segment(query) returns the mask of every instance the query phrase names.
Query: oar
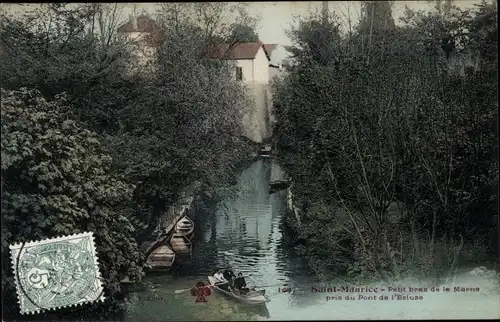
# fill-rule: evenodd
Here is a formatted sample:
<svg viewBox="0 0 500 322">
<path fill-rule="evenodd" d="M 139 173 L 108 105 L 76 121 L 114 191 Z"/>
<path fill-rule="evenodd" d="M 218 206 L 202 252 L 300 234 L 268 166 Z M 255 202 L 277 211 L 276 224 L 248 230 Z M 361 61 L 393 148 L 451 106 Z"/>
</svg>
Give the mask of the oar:
<svg viewBox="0 0 500 322">
<path fill-rule="evenodd" d="M 176 294 L 180 294 L 187 291 L 189 291 L 194 287 L 192 287 L 188 289 L 184 289 L 176 290 L 173 292 Z M 205 285 L 205 287 L 213 287 L 213 285 Z"/>
<path fill-rule="evenodd" d="M 188 289 L 184 289 L 176 290 L 174 292 L 175 294 L 179 294 L 187 291 L 189 291 L 194 287 L 192 287 Z M 211 287 L 215 286 L 210 284 L 210 283 L 203 285 L 206 287 Z"/>
<path fill-rule="evenodd" d="M 188 289 L 184 289 L 176 290 L 175 291 L 174 293 L 176 294 L 180 294 L 187 291 L 190 291 L 192 288 Z"/>
<path fill-rule="evenodd" d="M 257 288 L 272 287 L 289 287 L 289 286 L 281 284 L 267 284 L 269 285 L 264 285 L 254 286 Z"/>
<path fill-rule="evenodd" d="M 190 289 L 185 289 L 175 290 L 174 293 L 176 294 L 180 294 L 191 290 L 193 288 L 188 288 Z M 241 276 L 245 278 L 253 276 L 251 275 L 253 274 L 248 274 L 250 275 Z M 208 284 L 204 286 L 210 287 L 213 287 L 213 285 Z M 257 286 L 260 287 L 266 287 L 267 285 L 265 286 Z M 271 286 L 275 286 L 273 285 L 268 285 Z M 279 285 L 274 285 L 277 286 L 281 286 Z"/>
<path fill-rule="evenodd" d="M 250 285 L 255 288 L 273 287 L 288 287 L 292 288 L 292 286 L 285 285 L 281 284 L 273 284 L 261 285 L 255 286 L 251 284 Z"/>
</svg>

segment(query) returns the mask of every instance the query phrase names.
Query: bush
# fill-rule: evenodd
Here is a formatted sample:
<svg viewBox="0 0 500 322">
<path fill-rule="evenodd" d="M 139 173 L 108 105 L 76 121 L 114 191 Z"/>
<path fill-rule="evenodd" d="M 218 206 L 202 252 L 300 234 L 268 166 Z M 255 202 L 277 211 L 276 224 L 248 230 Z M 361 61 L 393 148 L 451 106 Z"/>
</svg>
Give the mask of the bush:
<svg viewBox="0 0 500 322">
<path fill-rule="evenodd" d="M 313 229 L 318 235 L 308 242 L 310 254 L 326 246 L 330 253 L 338 252 L 338 246 L 321 241 L 340 239 L 337 208 L 342 208 L 350 217 L 349 245 L 343 256 L 353 255 L 360 271 L 398 277 L 406 269 L 403 254 L 413 253 L 414 239 L 424 239 L 430 257 L 414 256 L 413 260 L 431 261 L 420 265 L 439 266 L 440 257 L 453 254 L 446 266 L 456 266 L 458 256 L 455 247 L 470 243 L 479 236 L 494 236 L 497 212 L 494 202 L 498 171 L 494 148 L 497 138 L 491 127 L 498 105 L 492 89 L 497 86 L 497 77 L 492 74 L 491 67 L 496 63 L 490 49 L 495 46 L 496 23 L 490 16 L 496 9 L 488 6 L 481 8 L 477 14 L 451 7 L 447 14 L 407 12 L 406 25 L 400 27 L 394 26 L 383 2 L 365 4 L 374 7 L 366 12 L 358 29 L 342 35 L 334 16 L 327 21 L 315 14 L 299 23 L 299 27 L 290 33 L 297 46 L 288 49 L 294 54 L 295 64 L 289 68 L 287 76 L 276 86 L 275 105 L 277 124 L 274 131 L 283 166 L 294 180 L 293 193 L 304 212 L 303 232 L 320 220 L 322 224 Z M 474 73 L 466 75 L 451 67 L 461 66 L 459 60 L 470 55 L 481 62 Z M 401 205 L 398 216 L 388 215 L 393 204 Z M 438 240 L 445 238 L 448 251 L 438 250 Z M 417 237 L 402 242 L 400 235 Z"/>
<path fill-rule="evenodd" d="M 7 317 L 15 317 L 17 309 L 13 274 L 10 262 L 8 245 L 12 244 L 90 231 L 94 234 L 106 295 L 113 298 L 120 290 L 119 281 L 128 275 L 131 279 L 140 278 L 142 256 L 133 237 L 134 229 L 123 215 L 119 213 L 117 206 L 132 195 L 133 187 L 109 175 L 111 158 L 101 152 L 96 135 L 66 117 L 67 108 L 63 97 L 59 96 L 53 101 L 46 101 L 38 91 L 23 89 L 16 91 L 6 91 L 2 90 L 2 104 L 1 111 L 2 137 L 1 141 L 2 153 L 2 283 L 5 298 L 4 309 Z M 62 310 L 63 315 L 79 314 L 86 309 Z M 47 319 L 54 315 L 46 314 Z M 92 308 L 86 308 L 90 312 Z"/>
</svg>

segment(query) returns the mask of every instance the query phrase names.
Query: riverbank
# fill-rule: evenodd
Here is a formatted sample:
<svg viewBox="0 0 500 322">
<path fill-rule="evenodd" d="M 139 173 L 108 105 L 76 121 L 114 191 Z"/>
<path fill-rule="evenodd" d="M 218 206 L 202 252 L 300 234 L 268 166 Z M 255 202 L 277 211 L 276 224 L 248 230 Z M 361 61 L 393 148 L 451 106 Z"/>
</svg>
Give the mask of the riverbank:
<svg viewBox="0 0 500 322">
<path fill-rule="evenodd" d="M 464 240 L 454 240 L 445 236 L 437 237 L 433 240 L 422 231 L 414 230 L 410 224 L 403 221 L 403 215 L 393 222 L 388 222 L 384 227 L 386 242 L 392 254 L 388 255 L 374 248 L 377 242 L 375 237 L 370 235 L 365 223 L 354 224 L 351 216 L 359 218 L 356 214 L 349 214 L 349 210 L 339 207 L 320 199 L 310 199 L 310 194 L 305 194 L 296 183 L 290 188 L 292 197 L 284 221 L 289 242 L 298 254 L 307 258 L 309 267 L 324 281 L 330 281 L 338 275 L 345 275 L 352 283 L 367 283 L 381 279 L 389 281 L 407 278 L 414 278 L 439 282 L 450 280 L 458 271 L 483 266 L 493 270 L 498 269 L 495 260 L 488 253 L 484 244 L 474 239 Z M 378 256 L 379 263 L 366 252 Z M 356 229 L 360 229 L 362 238 L 356 233 Z"/>
<path fill-rule="evenodd" d="M 219 199 L 218 192 L 222 188 L 230 188 L 236 184 L 229 175 L 223 180 L 218 182 L 218 185 L 208 184 L 206 182 L 196 181 L 188 184 L 181 189 L 177 199 L 174 203 L 170 204 L 159 220 L 158 227 L 152 235 L 148 236 L 143 240 L 138 240 L 140 245 L 147 243 L 151 244 L 161 233 L 168 234 L 173 229 L 175 222 L 185 215 L 195 220 L 195 231 L 196 229 L 199 212 L 192 210 L 193 206 L 202 203 L 204 199 Z M 228 172 L 234 176 L 258 158 L 257 149 L 258 144 L 252 142 L 248 140 L 239 140 L 240 144 L 234 152 L 235 154 L 234 159 L 239 161 L 226 165 Z M 139 280 L 131 281 L 128 277 L 122 280 L 122 284 L 133 284 L 141 281 Z M 181 263 L 176 259 L 172 268 L 176 271 Z M 183 256 L 180 260 L 183 263 L 190 262 L 190 257 Z M 141 249 L 146 250 L 150 248 L 141 246 Z"/>
</svg>

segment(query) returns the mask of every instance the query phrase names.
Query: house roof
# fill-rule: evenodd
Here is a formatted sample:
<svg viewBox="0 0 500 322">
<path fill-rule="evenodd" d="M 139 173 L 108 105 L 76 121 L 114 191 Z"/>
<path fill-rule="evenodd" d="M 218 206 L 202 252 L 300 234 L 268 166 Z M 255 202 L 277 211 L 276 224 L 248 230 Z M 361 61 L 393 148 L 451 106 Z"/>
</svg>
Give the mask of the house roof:
<svg viewBox="0 0 500 322">
<path fill-rule="evenodd" d="M 132 20 L 124 24 L 117 29 L 117 33 L 131 33 L 135 32 L 144 34 L 142 38 L 135 41 L 144 44 L 155 47 L 161 43 L 162 35 L 161 30 L 155 21 L 146 15 L 141 15 L 136 18 L 137 22 L 136 28 L 134 28 L 134 24 Z"/>
<path fill-rule="evenodd" d="M 117 32 L 121 33 L 140 32 L 145 32 L 149 33 L 157 31 L 159 29 L 158 26 L 155 21 L 148 16 L 144 15 L 143 15 L 136 17 L 137 21 L 137 26 L 135 29 L 132 21 L 130 21 L 124 24 L 118 28 Z"/>
<path fill-rule="evenodd" d="M 277 50 L 278 45 L 276 44 L 264 44 L 264 47 L 267 52 L 270 57 L 272 53 L 276 48 Z"/>
<path fill-rule="evenodd" d="M 261 42 L 253 42 L 251 43 L 242 43 L 236 44 L 230 48 L 230 44 L 221 44 L 216 46 L 208 55 L 209 58 L 217 59 L 238 60 L 254 59 L 259 49 L 263 48 L 264 51 L 268 60 L 270 60 L 269 54 L 266 49 L 264 44 Z"/>
</svg>

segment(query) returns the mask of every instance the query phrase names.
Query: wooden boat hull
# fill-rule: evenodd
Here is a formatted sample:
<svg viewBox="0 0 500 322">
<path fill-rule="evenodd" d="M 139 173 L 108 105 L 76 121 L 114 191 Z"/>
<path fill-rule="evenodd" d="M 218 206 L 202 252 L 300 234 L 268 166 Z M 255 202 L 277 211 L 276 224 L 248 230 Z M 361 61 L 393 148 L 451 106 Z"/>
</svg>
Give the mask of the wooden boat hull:
<svg viewBox="0 0 500 322">
<path fill-rule="evenodd" d="M 169 246 L 165 245 L 161 245 L 152 251 L 149 255 L 146 261 L 146 265 L 155 270 L 162 270 L 166 269 L 166 270 L 170 269 L 174 262 L 176 257 L 175 253 Z"/>
<path fill-rule="evenodd" d="M 271 146 L 266 145 L 266 146 L 261 147 L 261 148 L 258 153 L 260 156 L 265 157 L 271 157 L 271 150 L 272 150 Z"/>
<path fill-rule="evenodd" d="M 170 245 L 173 251 L 177 254 L 187 255 L 191 254 L 192 246 L 191 242 L 190 241 L 186 236 L 175 234 L 173 234 L 170 240 Z"/>
<path fill-rule="evenodd" d="M 258 155 L 262 157 L 271 157 L 271 151 L 270 151 L 263 150 L 259 151 Z"/>
<path fill-rule="evenodd" d="M 269 194 L 272 194 L 286 189 L 290 187 L 291 183 L 291 181 L 284 180 L 280 180 L 280 181 L 271 182 L 269 185 Z"/>
<path fill-rule="evenodd" d="M 208 276 L 208 279 L 213 288 L 222 293 L 238 300 L 247 304 L 251 304 L 255 305 L 264 304 L 270 301 L 264 294 L 265 292 L 264 290 L 258 291 L 250 291 L 246 296 L 239 295 L 229 291 L 224 290 L 216 285 L 217 280 L 212 276 Z"/>
<path fill-rule="evenodd" d="M 189 217 L 185 216 L 177 222 L 175 226 L 175 231 L 177 235 L 180 235 L 185 236 L 191 239 L 194 231 L 194 223 Z"/>
</svg>

